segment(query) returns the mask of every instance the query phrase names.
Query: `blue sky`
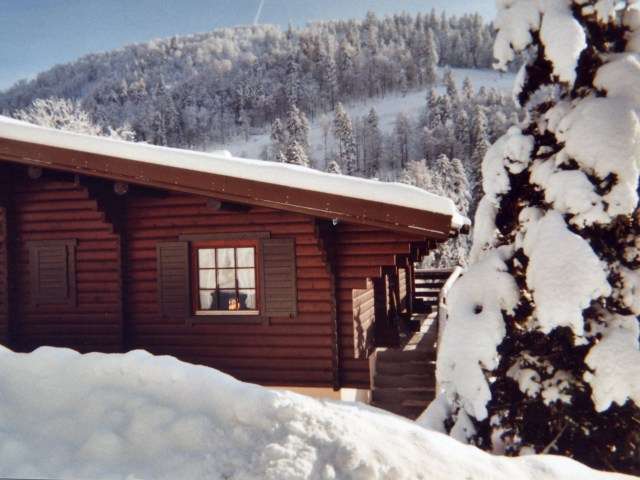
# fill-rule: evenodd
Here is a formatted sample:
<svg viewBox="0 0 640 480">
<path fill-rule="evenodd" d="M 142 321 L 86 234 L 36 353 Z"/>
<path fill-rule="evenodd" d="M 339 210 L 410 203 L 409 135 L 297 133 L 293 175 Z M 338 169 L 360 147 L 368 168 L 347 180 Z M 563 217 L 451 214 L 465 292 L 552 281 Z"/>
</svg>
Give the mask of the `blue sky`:
<svg viewBox="0 0 640 480">
<path fill-rule="evenodd" d="M 0 0 L 0 89 L 6 89 L 19 79 L 28 78 L 56 64 L 68 62 L 88 53 L 106 51 L 129 44 L 176 35 L 208 31 L 218 27 L 252 23 L 262 0 Z M 301 24 L 314 20 L 344 18 L 361 18 L 369 9 L 381 15 L 403 11 L 414 12 L 428 12 L 432 8 L 454 14 L 477 11 L 490 21 L 495 11 L 494 0 L 467 1 L 463 0 L 264 0 L 260 23 Z"/>
</svg>

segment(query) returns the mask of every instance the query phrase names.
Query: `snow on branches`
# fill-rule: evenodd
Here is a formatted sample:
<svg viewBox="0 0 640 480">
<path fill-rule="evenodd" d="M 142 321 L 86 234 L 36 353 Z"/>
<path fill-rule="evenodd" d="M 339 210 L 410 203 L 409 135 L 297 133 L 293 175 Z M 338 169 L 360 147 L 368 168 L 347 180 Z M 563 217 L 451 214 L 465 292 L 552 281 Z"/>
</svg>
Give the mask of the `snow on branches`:
<svg viewBox="0 0 640 480">
<path fill-rule="evenodd" d="M 638 191 L 640 146 L 640 11 L 636 2 L 541 0 L 499 0 L 496 24 L 498 32 L 494 47 L 497 67 L 504 68 L 518 55 L 527 59 L 517 78 L 515 95 L 526 111 L 525 121 L 509 130 L 488 149 L 482 164 L 484 197 L 478 206 L 471 259 L 474 263 L 453 288 L 448 299 L 449 315 L 439 352 L 437 374 L 443 390 L 435 407 L 426 411 L 440 418 L 424 421 L 442 425 L 450 435 L 504 453 L 550 452 L 573 456 L 595 467 L 640 473 L 640 351 L 638 346 L 640 303 L 640 219 Z"/>
</svg>

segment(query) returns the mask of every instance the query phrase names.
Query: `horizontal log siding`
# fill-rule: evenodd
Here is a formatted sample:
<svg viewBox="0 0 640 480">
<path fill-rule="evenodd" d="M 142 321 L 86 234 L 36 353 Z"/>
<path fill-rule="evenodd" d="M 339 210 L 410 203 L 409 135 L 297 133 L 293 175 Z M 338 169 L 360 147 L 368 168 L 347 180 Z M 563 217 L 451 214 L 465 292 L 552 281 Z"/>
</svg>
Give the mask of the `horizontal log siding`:
<svg viewBox="0 0 640 480">
<path fill-rule="evenodd" d="M 407 267 L 398 267 L 398 293 L 399 305 L 400 313 L 406 314 L 409 308 L 408 293 L 408 282 Z"/>
<path fill-rule="evenodd" d="M 13 174 L 16 182 L 12 196 L 12 207 L 14 211 L 15 244 L 12 250 L 16 256 L 15 283 L 16 301 L 14 313 L 15 323 L 12 329 L 15 335 L 15 346 L 21 350 L 28 351 L 43 345 L 72 348 L 84 352 L 93 351 L 116 352 L 121 350 L 122 321 L 120 269 L 120 239 L 86 188 L 73 183 L 44 178 L 31 180 L 22 175 Z M 77 238 L 76 261 L 76 276 L 77 304 L 73 306 L 63 305 L 43 305 L 36 307 L 32 305 L 29 257 L 27 242 L 35 240 L 56 240 Z"/>
<path fill-rule="evenodd" d="M 368 357 L 371 343 L 370 330 L 362 329 L 360 320 L 354 319 L 354 307 L 366 297 L 373 311 L 367 311 L 367 323 L 373 312 L 385 310 L 378 304 L 383 298 L 376 298 L 374 286 L 367 280 L 381 281 L 384 267 L 396 268 L 397 255 L 410 255 L 417 245 L 425 247 L 425 240 L 405 234 L 385 231 L 365 226 L 341 223 L 334 228 L 337 263 L 336 280 L 337 286 L 338 320 L 340 322 L 343 386 L 357 388 L 370 388 L 369 362 Z M 375 318 L 375 322 L 387 320 Z"/>
<path fill-rule="evenodd" d="M 332 343 L 330 278 L 324 254 L 320 247 L 314 218 L 265 208 L 254 208 L 247 212 L 224 212 L 207 207 L 205 198 L 189 195 L 173 194 L 163 198 L 133 197 L 127 198 L 126 213 L 127 237 L 125 242 L 127 255 L 127 270 L 125 276 L 130 347 L 146 349 L 156 354 L 170 354 L 187 361 L 217 368 L 242 380 L 268 385 L 311 386 L 332 386 Z M 295 318 L 273 317 L 268 324 L 239 324 L 212 319 L 210 323 L 187 325 L 183 318 L 161 318 L 157 295 L 156 242 L 176 241 L 180 235 L 252 232 L 270 232 L 272 238 L 294 237 L 296 242 L 298 314 Z"/>
<path fill-rule="evenodd" d="M 6 207 L 0 206 L 0 344 L 8 345 L 9 335 L 9 295 L 8 290 L 9 286 L 8 277 L 8 259 L 7 238 L 8 234 L 7 217 L 7 211 Z"/>
<path fill-rule="evenodd" d="M 369 280 L 365 289 L 353 289 L 352 294 L 354 341 L 354 351 L 361 352 L 361 356 L 365 358 L 371 354 L 375 346 L 375 309 L 374 286 L 373 281 Z"/>
</svg>

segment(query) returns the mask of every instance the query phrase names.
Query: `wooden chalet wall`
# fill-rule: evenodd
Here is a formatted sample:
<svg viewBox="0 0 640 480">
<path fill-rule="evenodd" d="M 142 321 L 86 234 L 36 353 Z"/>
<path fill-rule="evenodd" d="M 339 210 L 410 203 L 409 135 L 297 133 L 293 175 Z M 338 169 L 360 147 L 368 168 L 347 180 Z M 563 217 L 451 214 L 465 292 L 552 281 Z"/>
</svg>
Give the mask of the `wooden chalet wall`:
<svg viewBox="0 0 640 480">
<path fill-rule="evenodd" d="M 34 181 L 28 177 L 23 167 L 0 166 L 0 178 L 12 179 L 11 195 L 0 202 L 0 342 L 5 342 L 10 330 L 12 349 L 28 351 L 42 345 L 67 347 L 83 351 L 123 351 L 140 348 L 217 368 L 243 380 L 265 385 L 370 388 L 368 357 L 379 342 L 379 325 L 389 323 L 389 317 L 409 309 L 411 263 L 426 253 L 426 242 L 420 237 L 345 223 L 335 225 L 310 216 L 261 207 L 235 211 L 214 208 L 206 197 L 135 188 L 121 199 L 121 209 L 104 211 L 115 202 L 111 183 L 91 180 L 73 181 L 69 174 L 48 174 Z M 295 239 L 297 300 L 296 317 L 271 317 L 268 323 L 257 324 L 216 321 L 192 323 L 161 315 L 158 299 L 157 243 L 177 241 L 181 235 L 229 234 L 267 231 L 271 237 Z M 28 242 L 46 240 L 76 240 L 77 305 L 33 305 Z M 12 273 L 10 298 L 6 272 Z M 7 217 L 11 231 L 7 242 Z"/>
<path fill-rule="evenodd" d="M 335 245 L 337 270 L 336 281 L 340 338 L 342 386 L 358 388 L 370 388 L 369 357 L 374 345 L 375 334 L 374 324 L 389 321 L 388 315 L 394 315 L 380 305 L 385 297 L 378 294 L 378 288 L 385 284 L 385 275 L 396 275 L 396 285 L 398 265 L 404 266 L 410 258 L 417 260 L 426 253 L 426 242 L 419 237 L 377 229 L 373 227 L 339 223 L 331 234 Z M 367 310 L 364 319 L 354 316 L 354 310 Z M 370 319 L 375 310 L 375 322 Z M 374 311 L 369 310 L 373 306 Z"/>
<path fill-rule="evenodd" d="M 142 348 L 157 354 L 171 354 L 186 361 L 212 366 L 244 380 L 267 385 L 332 386 L 334 374 L 331 273 L 318 234 L 318 228 L 313 217 L 256 207 L 246 212 L 224 212 L 208 207 L 206 198 L 191 195 L 169 194 L 163 197 L 128 196 L 126 207 L 126 282 L 128 348 Z M 160 315 L 157 293 L 156 243 L 176 240 L 180 235 L 193 234 L 243 233 L 244 232 L 269 232 L 272 238 L 295 238 L 296 254 L 298 314 L 296 318 L 282 317 L 271 318 L 269 324 L 245 324 L 214 320 L 188 325 L 183 318 L 164 318 Z"/>
<path fill-rule="evenodd" d="M 376 316 L 374 286 L 374 282 L 367 277 L 366 287 L 362 289 L 353 289 L 351 306 L 352 316 L 352 325 L 351 327 L 354 343 L 353 347 L 354 351 L 359 353 L 361 357 L 367 357 L 372 353 L 375 348 L 375 324 Z M 349 313 L 349 304 L 346 292 L 342 291 L 345 300 L 340 302 L 340 313 Z"/>
<path fill-rule="evenodd" d="M 84 352 L 93 351 L 116 352 L 122 349 L 122 318 L 120 268 L 120 240 L 87 188 L 70 181 L 45 178 L 34 180 L 27 177 L 24 169 L 6 169 L 1 175 L 10 175 L 13 185 L 9 208 L 12 220 L 10 250 L 15 262 L 11 280 L 14 284 L 11 295 L 13 323 L 11 327 L 13 340 L 11 347 L 28 352 L 41 345 L 68 347 Z M 77 239 L 76 256 L 76 305 L 33 305 L 31 287 L 28 241 L 66 240 Z"/>
</svg>

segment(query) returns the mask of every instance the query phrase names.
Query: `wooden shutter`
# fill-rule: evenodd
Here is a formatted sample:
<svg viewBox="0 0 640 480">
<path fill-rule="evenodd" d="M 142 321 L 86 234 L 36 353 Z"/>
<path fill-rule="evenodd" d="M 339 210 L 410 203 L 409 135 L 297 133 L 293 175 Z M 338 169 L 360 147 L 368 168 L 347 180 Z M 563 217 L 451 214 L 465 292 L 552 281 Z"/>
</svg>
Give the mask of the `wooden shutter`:
<svg viewBox="0 0 640 480">
<path fill-rule="evenodd" d="M 75 254 L 77 241 L 73 240 L 64 240 L 62 241 L 37 241 L 28 243 L 29 255 L 29 266 L 31 285 L 31 302 L 33 306 L 52 305 L 61 305 L 76 306 L 76 263 Z"/>
<path fill-rule="evenodd" d="M 7 244 L 8 238 L 7 215 L 7 211 L 5 207 L 0 207 L 0 343 L 4 344 L 8 344 L 9 324 L 9 301 L 8 256 L 8 248 Z"/>
<path fill-rule="evenodd" d="M 288 238 L 286 239 L 263 239 L 261 243 L 262 263 L 262 298 L 263 302 L 262 311 L 263 316 L 295 316 L 297 311 L 296 269 L 295 260 L 295 239 Z"/>
<path fill-rule="evenodd" d="M 185 318 L 191 315 L 189 260 L 189 253 L 188 242 L 163 242 L 157 244 L 158 294 L 158 299 L 161 312 L 164 317 Z"/>
</svg>

